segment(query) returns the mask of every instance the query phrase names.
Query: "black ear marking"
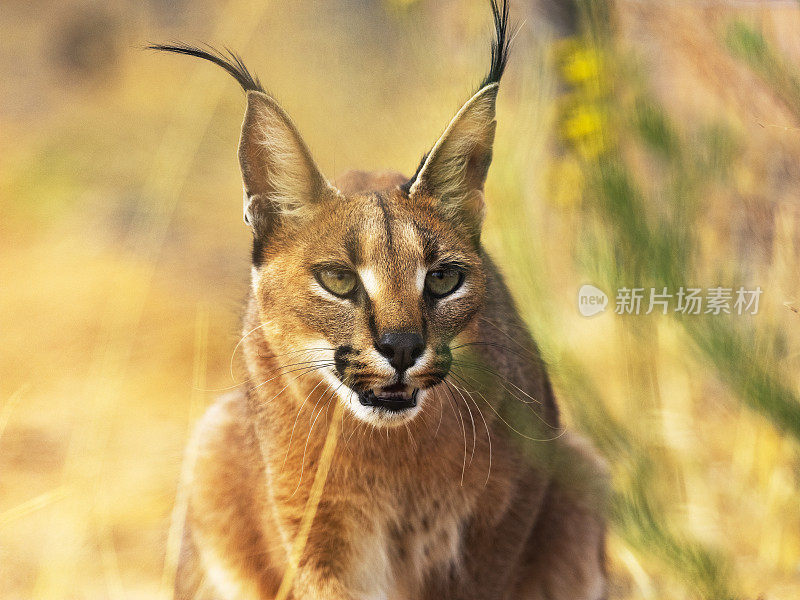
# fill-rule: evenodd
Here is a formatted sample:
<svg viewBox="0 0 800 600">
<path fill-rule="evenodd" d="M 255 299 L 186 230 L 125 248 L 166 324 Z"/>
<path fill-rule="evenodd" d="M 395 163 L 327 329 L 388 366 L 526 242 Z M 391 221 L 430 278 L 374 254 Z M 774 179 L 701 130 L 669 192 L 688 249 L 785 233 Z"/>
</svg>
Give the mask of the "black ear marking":
<svg viewBox="0 0 800 600">
<path fill-rule="evenodd" d="M 149 44 L 146 49 L 168 52 L 196 57 L 210 62 L 222 68 L 232 76 L 240 85 L 244 91 L 258 91 L 266 94 L 257 76 L 252 75 L 243 62 L 239 55 L 226 47 L 223 51 L 206 44 L 206 50 L 182 42 L 177 42 L 170 44 Z"/>
<path fill-rule="evenodd" d="M 493 18 L 495 34 L 490 47 L 491 58 L 488 72 L 477 88 L 476 92 L 492 84 L 499 84 L 505 71 L 510 53 L 513 34 L 509 27 L 510 4 L 509 0 L 502 0 L 502 7 L 498 5 L 497 0 L 489 0 Z M 422 158 L 413 176 L 406 182 L 399 187 L 407 196 L 416 181 L 430 153 L 426 152 Z"/>
<path fill-rule="evenodd" d="M 495 38 L 491 44 L 491 59 L 489 72 L 481 83 L 479 89 L 484 87 L 493 83 L 499 83 L 504 73 L 509 56 L 511 43 L 513 35 L 509 35 L 509 0 L 503 0 L 502 10 L 499 8 L 496 0 L 490 0 L 490 3 L 494 21 L 495 33 Z"/>
<path fill-rule="evenodd" d="M 266 93 L 258 78 L 251 73 L 237 54 L 229 49 L 220 50 L 208 45 L 202 48 L 182 43 L 149 45 L 149 49 L 196 57 L 219 66 L 235 79 L 247 94 L 247 106 L 239 147 L 239 156 L 244 188 L 244 220 L 254 231 L 253 264 L 258 267 L 262 262 L 265 242 L 281 219 L 304 216 L 313 202 L 338 194 L 321 173 L 292 120 L 273 98 Z"/>
</svg>

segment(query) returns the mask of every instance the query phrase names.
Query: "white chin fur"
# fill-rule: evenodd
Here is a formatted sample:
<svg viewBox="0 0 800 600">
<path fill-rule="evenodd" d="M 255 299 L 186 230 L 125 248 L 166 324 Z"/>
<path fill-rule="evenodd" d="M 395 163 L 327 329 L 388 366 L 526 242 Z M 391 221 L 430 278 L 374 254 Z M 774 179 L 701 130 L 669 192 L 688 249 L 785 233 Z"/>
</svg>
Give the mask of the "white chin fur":
<svg viewBox="0 0 800 600">
<path fill-rule="evenodd" d="M 348 401 L 347 406 L 357 418 L 376 427 L 394 427 L 402 425 L 414 419 L 421 409 L 422 395 L 422 391 L 420 391 L 417 400 L 417 405 L 401 412 L 392 412 L 380 408 L 374 407 L 363 406 L 359 401 L 356 394 L 352 394 L 352 398 Z"/>
<path fill-rule="evenodd" d="M 329 369 L 324 370 L 326 381 L 336 393 L 340 401 L 350 410 L 353 415 L 362 421 L 377 427 L 396 427 L 409 422 L 414 419 L 421 410 L 426 396 L 426 390 L 419 390 L 417 397 L 417 405 L 401 412 L 392 412 L 380 408 L 364 406 L 359 402 L 357 394 L 339 380 Z"/>
</svg>

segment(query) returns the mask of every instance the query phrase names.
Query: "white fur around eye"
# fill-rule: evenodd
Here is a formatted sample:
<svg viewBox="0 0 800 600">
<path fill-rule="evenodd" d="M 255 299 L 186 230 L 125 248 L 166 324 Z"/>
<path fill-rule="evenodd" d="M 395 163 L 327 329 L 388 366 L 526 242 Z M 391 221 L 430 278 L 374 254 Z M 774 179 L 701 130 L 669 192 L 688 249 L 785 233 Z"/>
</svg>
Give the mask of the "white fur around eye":
<svg viewBox="0 0 800 600">
<path fill-rule="evenodd" d="M 311 291 L 317 295 L 328 301 L 335 301 L 339 303 L 348 303 L 351 301 L 346 298 L 342 298 L 335 295 L 328 291 L 317 282 L 312 276 L 310 284 Z"/>
<path fill-rule="evenodd" d="M 425 283 L 428 271 L 422 266 L 418 266 L 416 274 L 416 284 L 418 291 L 422 294 L 425 287 Z"/>
<path fill-rule="evenodd" d="M 376 298 L 380 293 L 380 283 L 374 271 L 371 267 L 365 267 L 358 270 L 358 274 L 365 289 L 370 298 Z"/>
<path fill-rule="evenodd" d="M 469 290 L 469 284 L 465 280 L 457 290 L 450 294 L 441 298 L 437 298 L 437 303 L 442 304 L 462 297 L 466 295 Z"/>
</svg>

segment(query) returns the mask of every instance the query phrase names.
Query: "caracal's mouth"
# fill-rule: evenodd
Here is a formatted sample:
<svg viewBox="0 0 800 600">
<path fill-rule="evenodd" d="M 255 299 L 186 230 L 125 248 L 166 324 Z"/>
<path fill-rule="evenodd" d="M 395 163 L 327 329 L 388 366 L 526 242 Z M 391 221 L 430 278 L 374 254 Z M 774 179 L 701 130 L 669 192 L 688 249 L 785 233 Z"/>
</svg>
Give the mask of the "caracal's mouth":
<svg viewBox="0 0 800 600">
<path fill-rule="evenodd" d="M 366 391 L 357 393 L 359 401 L 362 406 L 378 408 L 393 413 L 399 413 L 416 407 L 419 389 L 398 383 L 388 386 L 370 389 Z"/>
</svg>

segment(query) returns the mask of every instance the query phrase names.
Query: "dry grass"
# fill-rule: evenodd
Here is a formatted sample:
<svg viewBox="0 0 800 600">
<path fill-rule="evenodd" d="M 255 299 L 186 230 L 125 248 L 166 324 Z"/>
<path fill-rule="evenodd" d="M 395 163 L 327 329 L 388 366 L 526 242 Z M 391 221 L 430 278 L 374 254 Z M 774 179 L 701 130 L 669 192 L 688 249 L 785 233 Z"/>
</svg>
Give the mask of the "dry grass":
<svg viewBox="0 0 800 600">
<path fill-rule="evenodd" d="M 167 598 L 184 499 L 177 487 L 190 425 L 220 390 L 233 384 L 229 370 L 248 273 L 248 234 L 240 219 L 240 185 L 234 151 L 244 102 L 234 84 L 206 65 L 137 50 L 145 42 L 176 38 L 222 42 L 239 49 L 295 118 L 328 175 L 353 166 L 410 170 L 481 75 L 488 27 L 484 3 L 470 0 L 465 11 L 448 2 L 369 3 L 356 14 L 339 2 L 314 7 L 311 3 L 194 3 L 179 14 L 118 4 L 99 10 L 101 24 L 87 30 L 103 51 L 75 63 L 75 29 L 96 13 L 82 5 L 8 3 L 1 28 L 0 75 L 8 84 L 0 95 L 0 556 L 0 598 Z M 770 7 L 619 2 L 610 29 L 596 23 L 592 36 L 557 44 L 526 21 L 501 96 L 497 154 L 490 178 L 486 242 L 508 277 L 523 312 L 551 362 L 568 421 L 592 437 L 612 463 L 615 486 L 609 552 L 616 598 L 759 597 L 788 600 L 800 596 L 800 461 L 795 417 L 800 353 L 800 211 L 797 204 L 800 185 L 799 8 L 784 3 Z M 575 308 L 577 288 L 588 281 L 603 287 L 680 284 L 761 286 L 764 290 L 759 316 L 695 321 L 670 317 L 581 317 Z M 571 82 L 562 88 L 551 59 L 571 60 Z M 631 187 L 609 186 L 609 167 Z"/>
</svg>

